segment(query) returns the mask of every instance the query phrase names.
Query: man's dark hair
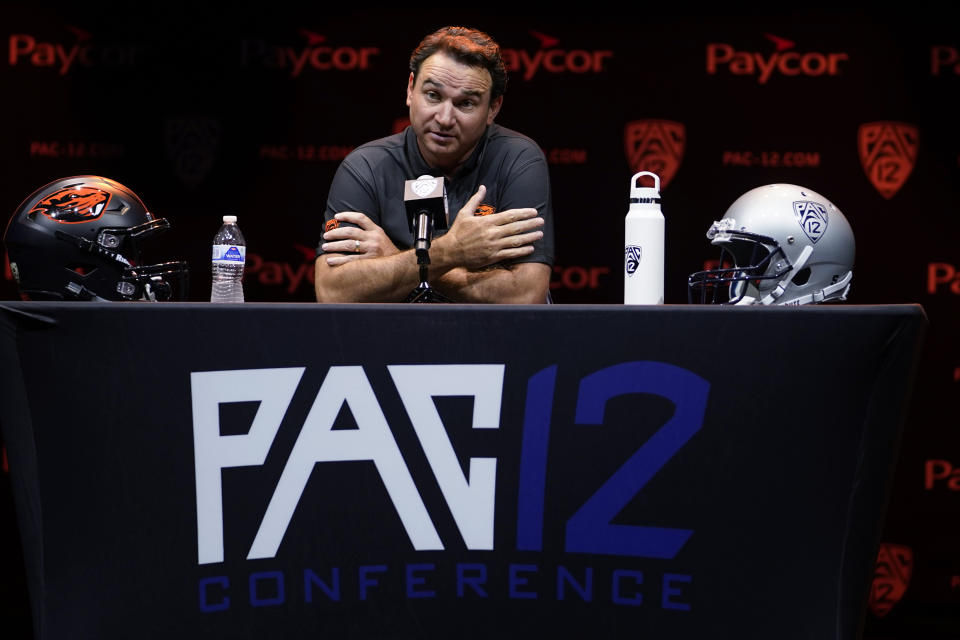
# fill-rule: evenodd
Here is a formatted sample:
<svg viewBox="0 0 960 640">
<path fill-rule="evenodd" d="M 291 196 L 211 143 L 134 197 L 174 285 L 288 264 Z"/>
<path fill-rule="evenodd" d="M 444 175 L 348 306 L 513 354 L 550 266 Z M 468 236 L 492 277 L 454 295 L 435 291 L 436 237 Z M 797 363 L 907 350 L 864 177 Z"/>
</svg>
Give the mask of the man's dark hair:
<svg viewBox="0 0 960 640">
<path fill-rule="evenodd" d="M 480 67 L 488 70 L 492 79 L 491 102 L 499 96 L 505 93 L 507 81 L 507 71 L 501 56 L 500 47 L 488 34 L 472 28 L 453 26 L 446 26 L 425 37 L 415 49 L 410 58 L 409 67 L 414 76 L 415 83 L 422 61 L 439 51 L 449 54 L 458 61 L 472 67 Z"/>
</svg>

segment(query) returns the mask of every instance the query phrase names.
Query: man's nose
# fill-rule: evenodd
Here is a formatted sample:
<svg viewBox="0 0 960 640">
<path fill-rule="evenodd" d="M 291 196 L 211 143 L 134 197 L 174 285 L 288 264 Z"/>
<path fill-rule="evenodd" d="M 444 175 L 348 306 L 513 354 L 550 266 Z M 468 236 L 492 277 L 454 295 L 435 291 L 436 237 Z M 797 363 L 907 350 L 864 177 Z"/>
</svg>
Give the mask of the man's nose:
<svg viewBox="0 0 960 640">
<path fill-rule="evenodd" d="M 453 105 L 450 101 L 443 101 L 438 107 L 436 114 L 436 119 L 439 124 L 446 127 L 452 126 L 455 119 L 455 113 Z"/>
</svg>

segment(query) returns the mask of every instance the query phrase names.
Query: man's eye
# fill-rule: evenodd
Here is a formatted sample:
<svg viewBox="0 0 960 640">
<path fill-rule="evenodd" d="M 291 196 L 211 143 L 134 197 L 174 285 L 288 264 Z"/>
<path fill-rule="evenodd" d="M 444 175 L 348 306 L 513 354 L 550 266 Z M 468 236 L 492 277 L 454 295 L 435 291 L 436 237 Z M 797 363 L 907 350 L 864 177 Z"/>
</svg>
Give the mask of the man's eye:
<svg viewBox="0 0 960 640">
<path fill-rule="evenodd" d="M 439 95 L 437 92 L 433 91 L 427 91 L 425 94 L 428 100 L 435 101 L 439 100 Z"/>
</svg>

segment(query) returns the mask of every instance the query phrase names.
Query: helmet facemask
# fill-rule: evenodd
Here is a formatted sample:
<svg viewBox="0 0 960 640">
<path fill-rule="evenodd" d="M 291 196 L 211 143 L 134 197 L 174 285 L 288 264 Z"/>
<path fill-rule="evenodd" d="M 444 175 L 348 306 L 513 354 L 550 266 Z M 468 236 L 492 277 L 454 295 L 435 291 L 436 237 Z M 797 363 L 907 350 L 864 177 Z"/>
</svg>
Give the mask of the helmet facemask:
<svg viewBox="0 0 960 640">
<path fill-rule="evenodd" d="M 720 256 L 717 268 L 696 272 L 690 275 L 688 281 L 688 302 L 702 304 L 751 304 L 760 299 L 777 281 L 790 271 L 792 267 L 783 250 L 775 239 L 750 232 L 733 230 L 734 221 L 728 218 L 713 223 L 707 235 L 714 245 L 720 247 Z"/>
<path fill-rule="evenodd" d="M 102 292 L 104 287 L 112 288 L 116 298 L 123 300 L 166 301 L 174 299 L 185 299 L 188 286 L 188 270 L 185 262 L 177 261 L 146 265 L 141 265 L 140 243 L 169 229 L 171 224 L 164 218 L 151 220 L 132 227 L 105 227 L 98 230 L 95 241 L 60 230 L 54 232 L 57 239 L 75 246 L 78 251 L 78 262 L 64 266 L 72 272 L 71 281 L 65 288 L 66 295 L 80 299 L 88 300 L 105 299 L 98 292 Z"/>
</svg>

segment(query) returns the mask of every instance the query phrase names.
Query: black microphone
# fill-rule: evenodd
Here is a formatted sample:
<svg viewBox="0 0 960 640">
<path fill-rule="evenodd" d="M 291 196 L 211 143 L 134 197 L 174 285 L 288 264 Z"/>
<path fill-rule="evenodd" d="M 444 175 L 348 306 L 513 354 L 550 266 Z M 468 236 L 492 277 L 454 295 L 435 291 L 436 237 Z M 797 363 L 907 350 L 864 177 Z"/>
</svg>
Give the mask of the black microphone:
<svg viewBox="0 0 960 640">
<path fill-rule="evenodd" d="M 427 175 L 423 175 L 414 180 L 406 180 L 404 198 L 409 227 L 415 235 L 415 242 L 414 247 L 418 255 L 422 257 L 429 248 L 434 230 L 446 230 L 448 226 L 446 192 L 445 181 L 444 177 L 435 177 Z"/>
</svg>

